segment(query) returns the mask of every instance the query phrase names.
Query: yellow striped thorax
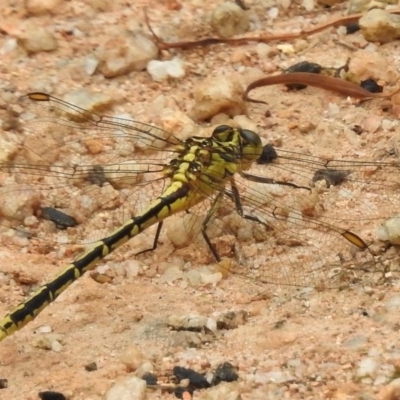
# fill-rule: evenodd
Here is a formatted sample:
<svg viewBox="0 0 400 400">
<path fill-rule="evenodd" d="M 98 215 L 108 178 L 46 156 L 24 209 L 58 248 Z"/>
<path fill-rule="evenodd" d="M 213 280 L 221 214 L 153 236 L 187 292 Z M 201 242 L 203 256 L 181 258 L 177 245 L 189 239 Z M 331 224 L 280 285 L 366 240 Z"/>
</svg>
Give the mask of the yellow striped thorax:
<svg viewBox="0 0 400 400">
<path fill-rule="evenodd" d="M 172 160 L 164 173 L 175 180 L 183 182 L 194 181 L 200 177 L 207 176 L 214 182 L 224 180 L 235 173 L 248 169 L 255 160 L 259 158 L 262 152 L 262 143 L 260 138 L 255 132 L 239 128 L 235 128 L 225 125 L 220 125 L 214 129 L 212 136 L 208 138 L 200 137 L 191 137 L 177 147 L 177 151 L 180 155 Z"/>
</svg>

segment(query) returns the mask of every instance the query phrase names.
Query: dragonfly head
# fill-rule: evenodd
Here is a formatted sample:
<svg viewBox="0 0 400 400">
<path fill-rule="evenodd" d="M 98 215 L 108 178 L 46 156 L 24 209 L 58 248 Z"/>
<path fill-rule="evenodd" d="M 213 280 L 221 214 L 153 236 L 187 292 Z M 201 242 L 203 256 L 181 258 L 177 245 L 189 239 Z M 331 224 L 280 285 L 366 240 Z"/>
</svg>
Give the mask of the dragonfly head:
<svg viewBox="0 0 400 400">
<path fill-rule="evenodd" d="M 261 156 L 263 148 L 261 140 L 258 134 L 250 130 L 240 128 L 236 128 L 226 125 L 220 125 L 214 129 L 212 136 L 215 139 L 223 143 L 227 143 L 231 142 L 240 147 L 240 158 L 243 160 L 250 161 L 251 162 L 257 160 Z"/>
</svg>

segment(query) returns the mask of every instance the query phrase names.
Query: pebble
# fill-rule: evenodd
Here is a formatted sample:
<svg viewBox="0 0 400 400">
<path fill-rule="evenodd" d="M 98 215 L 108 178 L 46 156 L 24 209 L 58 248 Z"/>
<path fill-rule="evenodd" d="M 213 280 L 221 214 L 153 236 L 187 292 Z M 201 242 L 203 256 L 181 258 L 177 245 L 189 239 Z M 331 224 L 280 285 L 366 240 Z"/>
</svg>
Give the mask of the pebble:
<svg viewBox="0 0 400 400">
<path fill-rule="evenodd" d="M 392 218 L 387 220 L 377 229 L 376 234 L 379 240 L 388 242 L 394 245 L 400 244 L 400 218 Z"/>
<path fill-rule="evenodd" d="M 315 1 L 313 0 L 302 0 L 302 5 L 305 9 L 307 11 L 312 11 L 315 7 Z"/>
<path fill-rule="evenodd" d="M 24 48 L 27 52 L 32 53 L 38 53 L 44 51 L 52 51 L 56 50 L 58 46 L 57 41 L 53 34 L 48 30 L 44 27 L 36 26 L 33 24 L 29 24 L 25 29 L 18 39 L 19 45 Z"/>
<path fill-rule="evenodd" d="M 171 315 L 167 318 L 166 322 L 168 325 L 177 330 L 185 330 L 196 331 L 200 332 L 208 325 L 212 326 L 216 326 L 216 321 L 213 325 L 208 322 L 209 317 L 198 315 L 185 315 L 181 316 L 175 315 Z"/>
<path fill-rule="evenodd" d="M 361 31 L 367 41 L 373 42 L 388 43 L 400 38 L 400 16 L 392 14 L 384 10 L 376 9 L 372 9 L 359 20 Z"/>
<path fill-rule="evenodd" d="M 149 361 L 145 361 L 140 367 L 136 369 L 135 373 L 134 373 L 137 377 L 142 379 L 145 374 L 148 374 L 153 372 L 154 370 L 154 365 Z"/>
<path fill-rule="evenodd" d="M 96 112 L 97 110 L 101 110 L 109 106 L 112 102 L 112 97 L 104 93 L 98 92 L 94 92 L 86 88 L 80 88 L 66 93 L 63 97 L 63 100 L 84 109 L 88 111 Z"/>
<path fill-rule="evenodd" d="M 369 377 L 374 378 L 378 369 L 379 365 L 377 361 L 374 358 L 368 357 L 361 360 L 357 372 L 357 377 L 362 378 Z"/>
<path fill-rule="evenodd" d="M 123 354 L 119 357 L 120 361 L 131 371 L 136 371 L 146 360 L 147 362 L 147 358 L 136 345 L 132 345 L 130 346 L 124 350 Z"/>
<path fill-rule="evenodd" d="M 104 77 L 111 78 L 127 74 L 133 71 L 141 71 L 145 69 L 149 61 L 155 59 L 158 55 L 158 48 L 153 42 L 140 32 L 131 33 L 124 32 L 119 35 L 112 36 L 105 40 L 101 40 L 99 47 L 96 53 L 96 57 L 100 62 L 98 68 Z"/>
<path fill-rule="evenodd" d="M 142 400 L 146 399 L 146 382 L 139 378 L 133 376 L 129 376 L 117 380 L 111 388 L 107 392 L 104 397 L 104 400 Z"/>
<path fill-rule="evenodd" d="M 59 6 L 60 0 L 25 0 L 24 5 L 25 3 L 25 8 L 28 14 L 36 16 L 45 14 L 49 13 L 53 13 L 57 10 Z"/>
<path fill-rule="evenodd" d="M 157 82 L 161 82 L 165 81 L 169 78 L 173 78 L 177 79 L 185 77 L 185 70 L 183 61 L 179 57 L 174 57 L 173 59 L 165 61 L 153 60 L 149 61 L 147 65 L 147 71 L 151 76 L 153 80 Z"/>
<path fill-rule="evenodd" d="M 387 5 L 392 4 L 397 4 L 397 0 L 378 0 L 380 1 L 374 0 L 350 0 L 347 13 L 349 14 L 364 13 L 374 8 L 379 9 L 377 8 L 384 9 Z"/>
<path fill-rule="evenodd" d="M 291 375 L 288 371 L 277 370 L 273 370 L 265 373 L 260 372 L 256 372 L 255 374 L 247 376 L 248 379 L 253 381 L 257 383 L 263 384 L 272 382 L 275 383 L 282 383 L 295 380 L 295 377 Z"/>
<path fill-rule="evenodd" d="M 246 106 L 242 98 L 243 93 L 243 89 L 238 80 L 231 76 L 219 76 L 208 77 L 195 87 L 193 92 L 195 103 L 190 114 L 191 118 L 196 121 L 200 121 L 207 120 L 220 113 L 223 112 L 231 117 L 242 114 L 246 114 Z"/>
<path fill-rule="evenodd" d="M 207 400 L 239 400 L 242 398 L 239 389 L 239 385 L 235 382 L 226 383 L 224 382 L 204 392 L 202 399 Z"/>
<path fill-rule="evenodd" d="M 235 35 L 242 34 L 248 30 L 249 26 L 249 20 L 247 12 L 240 8 L 237 4 L 227 2 L 223 3 L 216 7 L 212 13 L 211 20 L 211 26 L 220 37 L 225 38 L 229 38 Z"/>
<path fill-rule="evenodd" d="M 183 349 L 192 348 L 200 348 L 203 343 L 202 334 L 197 332 L 184 331 L 180 331 L 172 335 L 169 342 L 169 346 L 174 347 L 185 348 Z"/>
<path fill-rule="evenodd" d="M 364 347 L 366 343 L 367 345 L 368 339 L 366 336 L 359 335 L 355 335 L 357 336 L 352 337 L 344 342 L 343 342 L 342 346 L 347 348 L 355 350 Z"/>
<path fill-rule="evenodd" d="M 377 50 L 377 51 L 360 50 L 353 53 L 348 66 L 348 71 L 345 76 L 354 83 L 359 84 L 363 81 L 371 78 L 377 81 L 382 80 L 390 84 L 395 84 L 398 80 L 398 74 L 395 68 L 391 64 L 387 58 Z"/>
<path fill-rule="evenodd" d="M 387 311 L 398 311 L 400 308 L 400 295 L 395 295 L 391 297 L 385 302 L 385 307 Z"/>
<path fill-rule="evenodd" d="M 238 380 L 239 376 L 234 366 L 228 362 L 225 362 L 217 367 L 214 373 L 212 380 L 212 385 L 214 386 L 219 384 L 222 382 L 233 382 Z"/>
<path fill-rule="evenodd" d="M 99 64 L 99 60 L 93 56 L 87 56 L 89 57 L 85 57 L 83 61 L 83 69 L 86 74 L 90 76 L 92 76 L 95 72 Z"/>
</svg>

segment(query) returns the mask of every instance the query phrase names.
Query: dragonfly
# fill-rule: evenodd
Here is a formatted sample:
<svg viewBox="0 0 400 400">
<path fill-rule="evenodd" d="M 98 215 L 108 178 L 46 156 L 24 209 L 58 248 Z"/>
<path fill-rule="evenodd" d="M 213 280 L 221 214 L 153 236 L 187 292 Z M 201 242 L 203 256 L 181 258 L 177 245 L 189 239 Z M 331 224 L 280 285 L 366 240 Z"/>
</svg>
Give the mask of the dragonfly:
<svg viewBox="0 0 400 400">
<path fill-rule="evenodd" d="M 190 246 L 200 242 L 209 249 L 211 261 L 234 274 L 258 283 L 301 287 L 338 288 L 367 282 L 398 255 L 387 252 L 388 246 L 381 246 L 378 251 L 370 245 L 376 240 L 375 229 L 387 218 L 395 218 L 400 201 L 397 159 L 382 161 L 350 161 L 329 159 L 281 149 L 271 157 L 271 148 L 263 144 L 263 138 L 254 131 L 236 126 L 222 125 L 215 127 L 210 135 L 180 138 L 169 132 L 145 123 L 103 115 L 83 109 L 46 93 L 34 92 L 20 98 L 22 127 L 12 137 L 13 143 L 7 159 L 0 161 L 0 233 L 3 243 L 21 238 L 55 246 L 82 242 L 88 246 L 84 252 L 64 267 L 55 278 L 39 287 L 24 301 L 11 310 L 0 322 L 0 341 L 22 328 L 31 321 L 73 283 L 129 240 L 154 226 L 154 239 L 151 247 L 137 253 L 156 250 L 165 220 L 179 214 Z M 234 263 L 224 264 L 227 258 L 233 259 Z"/>
</svg>

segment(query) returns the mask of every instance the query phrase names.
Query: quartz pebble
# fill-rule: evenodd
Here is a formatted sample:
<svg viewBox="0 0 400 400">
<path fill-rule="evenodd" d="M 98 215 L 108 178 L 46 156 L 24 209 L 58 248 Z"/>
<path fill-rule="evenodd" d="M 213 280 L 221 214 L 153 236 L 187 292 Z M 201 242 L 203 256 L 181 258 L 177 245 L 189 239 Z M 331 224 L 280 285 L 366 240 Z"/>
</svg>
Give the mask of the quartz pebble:
<svg viewBox="0 0 400 400">
<path fill-rule="evenodd" d="M 116 35 L 102 41 L 96 53 L 96 58 L 100 61 L 99 68 L 104 77 L 111 78 L 127 74 L 133 71 L 141 71 L 145 69 L 149 61 L 155 59 L 158 54 L 158 48 L 153 42 L 140 32 L 131 33 L 129 32 L 124 32 L 119 35 Z"/>
<path fill-rule="evenodd" d="M 151 60 L 147 65 L 147 71 L 151 76 L 154 81 L 161 82 L 166 80 L 169 78 L 181 78 L 185 76 L 185 71 L 183 61 L 177 57 L 175 57 L 171 60 L 163 61 L 155 60 Z"/>
<path fill-rule="evenodd" d="M 69 92 L 64 95 L 63 100 L 88 111 L 97 112 L 95 111 L 103 109 L 112 103 L 112 98 L 108 95 L 104 93 L 96 92 L 91 91 L 85 88 L 80 88 Z"/>
<path fill-rule="evenodd" d="M 104 397 L 104 400 L 142 400 L 146 399 L 146 382 L 143 380 L 133 376 L 129 376 L 117 380 L 111 388 L 107 392 Z"/>
<path fill-rule="evenodd" d="M 378 369 L 379 365 L 377 361 L 374 358 L 368 357 L 361 360 L 359 367 L 357 371 L 357 376 L 360 378 L 369 377 L 374 378 Z"/>
<path fill-rule="evenodd" d="M 392 244 L 396 245 L 400 244 L 400 218 L 392 218 L 387 220 L 377 229 L 377 233 L 376 233 L 379 240 L 390 242 Z"/>
<path fill-rule="evenodd" d="M 376 9 L 372 9 L 359 20 L 361 31 L 367 41 L 373 42 L 388 43 L 400 38 L 400 16 L 392 14 L 384 10 Z"/>
<path fill-rule="evenodd" d="M 208 77 L 194 89 L 194 93 L 195 104 L 191 112 L 192 119 L 199 121 L 206 120 L 221 112 L 225 113 L 231 117 L 241 114 L 246 114 L 246 107 L 242 97 L 243 91 L 242 87 L 238 81 L 232 77 L 222 76 L 217 76 L 215 77 Z"/>
</svg>

